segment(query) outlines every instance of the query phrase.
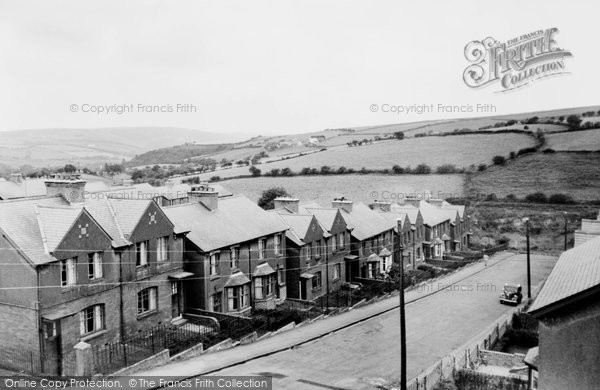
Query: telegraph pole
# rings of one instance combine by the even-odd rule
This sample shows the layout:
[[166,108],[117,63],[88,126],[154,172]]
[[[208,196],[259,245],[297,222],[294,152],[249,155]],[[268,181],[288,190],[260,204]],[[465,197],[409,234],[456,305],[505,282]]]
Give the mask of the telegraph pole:
[[[400,390],[407,390],[406,365],[406,334],[405,311],[404,282],[403,245],[401,239],[399,245],[400,253],[400,278],[399,295],[400,335],[400,347],[401,351],[400,362],[401,367]],[[401,232],[400,220],[398,220],[398,232]]]

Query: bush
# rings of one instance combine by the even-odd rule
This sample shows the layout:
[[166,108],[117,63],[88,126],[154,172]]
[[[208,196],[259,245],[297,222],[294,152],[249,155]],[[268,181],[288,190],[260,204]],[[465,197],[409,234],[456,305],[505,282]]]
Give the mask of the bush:
[[261,170],[255,167],[256,166],[251,166],[249,169],[250,172],[253,177],[256,177],[261,175]]
[[216,182],[221,180],[220,176],[213,176],[208,180],[211,182]]
[[492,160],[495,165],[504,165],[506,161],[505,157],[503,156],[494,156]]
[[400,166],[398,165],[394,165],[392,168],[393,173],[396,174],[402,174],[404,173],[404,169]]
[[441,174],[445,174],[458,173],[459,171],[454,164],[445,164],[438,167],[437,166],[436,173]]
[[544,193],[540,192],[535,192],[537,193],[528,194],[525,198],[526,201],[532,203],[545,203],[549,202],[547,197]]
[[487,165],[485,164],[479,164],[478,168],[476,169],[481,172],[481,171],[485,171],[487,169]]
[[431,169],[428,165],[424,164],[420,164],[414,169],[413,173],[418,174],[429,174],[431,173]]
[[547,154],[556,153],[556,151],[550,148],[546,148],[548,149],[543,150],[543,153]]
[[260,198],[257,203],[262,208],[266,210],[273,209],[274,207],[274,199],[280,197],[288,197],[291,195],[282,187],[272,187],[272,188],[265,190],[262,194]]
[[571,196],[564,194],[559,193],[557,194],[553,194],[548,198],[548,202],[550,203],[559,204],[574,204],[575,202]]
[[510,194],[506,195],[505,199],[510,201],[514,201],[518,199],[517,198],[514,194]]

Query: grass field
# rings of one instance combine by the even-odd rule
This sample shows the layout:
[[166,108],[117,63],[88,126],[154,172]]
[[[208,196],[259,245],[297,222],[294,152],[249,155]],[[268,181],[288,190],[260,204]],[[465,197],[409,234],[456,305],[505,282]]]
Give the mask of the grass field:
[[[427,137],[406,139],[402,141],[392,140],[375,142],[370,145],[351,147],[344,146],[334,147],[322,152],[296,158],[257,165],[264,173],[276,168],[283,168],[288,167],[297,173],[304,167],[319,168],[325,165],[336,168],[342,166],[359,170],[364,167],[371,169],[390,169],[395,165],[414,167],[421,163],[427,164],[433,169],[444,164],[453,164],[460,168],[467,167],[472,164],[489,163],[494,155],[506,155],[521,148],[535,145],[532,137],[521,134],[483,134],[440,137]],[[204,174],[201,178],[206,179],[216,175],[223,178],[249,174],[247,167],[242,167],[216,171]]]
[[526,155],[508,163],[504,166],[494,166],[489,168],[484,172],[473,174],[466,186],[466,191],[471,196],[494,194],[500,199],[512,193],[519,198],[535,192],[542,192],[548,195],[559,193],[568,194],[576,200],[587,201],[600,199],[600,153],[562,153],[546,154],[538,153],[531,155]]
[[317,202],[323,206],[329,206],[333,198],[342,195],[355,201],[370,203],[375,199],[391,201],[396,201],[411,194],[422,194],[429,190],[433,196],[450,197],[463,196],[464,175],[401,175],[397,176],[389,175],[332,175],[326,176],[269,177],[234,179],[219,183],[234,193],[243,194],[256,202],[264,190],[276,186],[284,187],[289,193],[303,201]]
[[600,129],[594,129],[592,130],[580,131],[551,134],[546,136],[548,147],[558,151],[577,151],[586,150],[591,151],[600,150]]

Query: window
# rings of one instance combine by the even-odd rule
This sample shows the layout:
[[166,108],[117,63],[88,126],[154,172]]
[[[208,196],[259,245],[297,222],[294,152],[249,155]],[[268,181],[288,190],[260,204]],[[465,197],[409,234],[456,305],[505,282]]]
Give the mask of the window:
[[320,271],[315,273],[312,279],[312,287],[313,289],[317,289],[321,287],[322,283],[321,277],[321,273]]
[[278,283],[281,285],[285,284],[285,272],[283,268],[279,268],[277,272]]
[[310,261],[312,256],[311,251],[311,247],[310,245],[306,245],[305,248],[306,260],[309,261]]
[[274,290],[274,282],[275,280],[274,275],[269,275],[265,276],[254,278],[255,299],[264,299],[272,295]]
[[157,310],[157,287],[152,287],[143,290],[138,293],[138,315],[147,313],[152,312]]
[[239,247],[232,247],[230,250],[230,268],[234,269],[239,267],[239,254],[240,252]]
[[266,252],[265,245],[265,239],[259,239],[258,242],[258,251],[259,259],[264,259],[266,256],[265,250]]
[[244,284],[246,285],[227,288],[228,307],[228,311],[236,311],[246,307],[249,305],[249,298],[250,284]]
[[368,263],[367,264],[367,278],[375,278],[379,273],[379,263],[377,262],[370,262]]
[[214,253],[210,255],[210,275],[217,275],[218,273],[218,267],[220,255],[219,253]]
[[68,259],[60,261],[61,277],[61,286],[71,286],[76,284],[76,258],[71,258],[73,259]]
[[95,305],[87,308],[80,312],[80,333],[83,337],[83,335],[88,335],[101,330],[104,329],[104,305]]
[[54,337],[57,336],[57,328],[56,321],[43,321],[43,327],[44,337],[45,339],[49,339]]
[[337,242],[338,238],[337,235],[336,235],[331,238],[332,253],[333,252],[337,251]]
[[142,242],[136,243],[136,266],[139,267],[146,266],[148,263],[148,258],[149,248],[148,241],[144,241]]
[[209,302],[209,306],[210,304],[209,310],[215,312],[222,312],[222,294],[219,292],[212,295],[210,300]]
[[341,264],[337,263],[339,264],[334,264],[333,271],[333,279],[339,279],[341,274]]
[[345,246],[345,233],[343,232],[338,235],[339,243],[339,245],[338,245],[340,249],[343,249]]
[[274,237],[274,250],[276,255],[278,255],[282,254],[281,250],[281,246],[282,238],[280,234],[276,234]]
[[90,280],[99,279],[103,277],[102,262],[102,255],[100,252],[88,253],[88,277]]
[[320,256],[320,241],[313,241],[312,246],[312,250],[315,258],[319,258]]
[[171,285],[171,291],[172,295],[177,295],[178,293],[178,282],[172,282]]
[[164,236],[166,237],[161,237],[157,239],[157,261],[167,261],[168,259],[168,236]]

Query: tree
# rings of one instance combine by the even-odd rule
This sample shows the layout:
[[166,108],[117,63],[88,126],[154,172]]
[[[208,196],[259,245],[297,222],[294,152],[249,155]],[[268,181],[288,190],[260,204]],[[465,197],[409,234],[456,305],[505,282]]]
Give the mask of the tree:
[[493,160],[492,160],[495,165],[501,165],[505,164],[506,160],[505,157],[501,156],[497,156],[493,157]]
[[580,124],[583,121],[576,115],[569,115],[567,119],[567,123],[569,124],[569,128],[573,130],[576,129],[578,129]]
[[431,169],[428,165],[424,164],[418,164],[414,171],[415,174],[429,174],[431,173]]
[[405,139],[404,138],[405,136],[403,132],[401,131],[396,131],[398,132],[394,132],[394,137],[399,140]]
[[63,169],[64,172],[67,173],[73,173],[77,171],[77,169],[74,165],[70,164],[66,164]]
[[392,168],[393,173],[396,174],[402,174],[404,173],[404,169],[400,166],[396,164]]
[[525,198],[526,201],[532,203],[545,203],[549,202],[547,197],[544,193],[540,192],[535,192],[537,193],[528,194]]
[[253,177],[257,177],[261,175],[261,170],[257,168],[254,166],[250,166],[249,170],[251,174]]
[[272,187],[262,192],[262,194],[257,203],[262,209],[269,210],[274,208],[274,199],[281,197],[288,197],[291,195],[282,187]]
[[144,178],[144,174],[143,171],[137,169],[133,171],[131,178],[134,181],[140,180]]

